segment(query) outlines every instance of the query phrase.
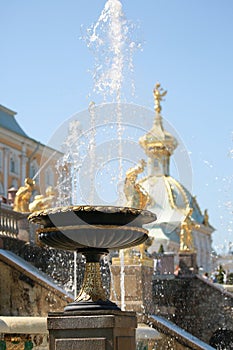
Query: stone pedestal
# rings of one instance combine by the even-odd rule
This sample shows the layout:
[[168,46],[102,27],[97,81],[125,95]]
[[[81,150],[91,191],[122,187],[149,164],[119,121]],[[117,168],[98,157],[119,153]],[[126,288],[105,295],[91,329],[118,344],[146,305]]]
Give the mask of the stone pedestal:
[[163,275],[172,274],[174,273],[174,253],[173,253],[167,252],[169,253],[155,253],[153,254],[154,262],[155,262],[154,265],[155,274]]
[[196,253],[194,252],[179,252],[179,263],[180,271],[181,275],[188,275],[197,274],[198,272],[198,268],[196,258]]
[[[133,258],[131,259],[125,260],[124,271],[125,310],[129,311],[133,311],[137,313],[138,322],[143,322],[143,314],[154,314],[154,308],[152,294],[153,265],[153,259],[139,259]],[[111,285],[112,289],[111,294],[111,300],[119,305],[121,301],[121,280],[120,274],[121,268],[119,259],[114,259],[111,266],[112,278]]]
[[135,330],[137,326],[136,316],[134,312],[111,311],[103,310],[89,312],[81,311],[70,314],[60,313],[51,313],[48,317],[48,323],[50,350],[63,350],[68,349],[79,350],[124,350],[122,349],[132,350],[136,350]]

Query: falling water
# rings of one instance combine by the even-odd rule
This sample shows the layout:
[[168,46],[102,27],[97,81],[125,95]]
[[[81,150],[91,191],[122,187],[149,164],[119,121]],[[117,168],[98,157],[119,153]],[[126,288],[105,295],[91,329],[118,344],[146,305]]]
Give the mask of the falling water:
[[[85,125],[78,125],[78,120],[73,120],[69,126],[68,135],[63,146],[64,156],[57,164],[58,181],[59,205],[68,205],[72,203],[80,203],[81,201],[85,203],[99,205],[100,201],[98,197],[95,197],[95,192],[100,188],[99,183],[96,183],[98,174],[97,169],[101,162],[108,165],[108,172],[112,171],[111,180],[112,185],[117,182],[118,189],[124,181],[123,166],[123,146],[122,141],[124,129],[123,124],[122,102],[126,96],[126,92],[134,93],[134,85],[132,77],[133,69],[133,53],[142,45],[132,38],[136,32],[136,26],[127,20],[124,14],[120,0],[107,0],[105,5],[96,23],[90,26],[82,36],[88,47],[94,55],[94,68],[92,73],[93,79],[93,92],[102,97],[102,102],[113,102],[114,108],[114,117],[109,117],[109,111],[105,114],[100,116],[101,112],[94,102],[89,103],[88,114],[85,116],[88,121],[84,120]],[[117,154],[108,147],[109,154],[106,158],[106,148],[103,151],[104,156],[97,161],[96,150],[100,143],[105,138],[106,140],[113,139],[118,140],[111,146],[116,148],[116,143],[118,148]],[[114,205],[124,205],[123,191],[117,191],[118,199]],[[89,184],[84,186],[81,177],[89,179]],[[85,155],[80,154],[80,142],[86,146],[81,145],[85,151]],[[85,191],[89,193],[80,193],[77,196],[78,186],[78,178],[81,192]],[[113,171],[109,163],[114,164],[115,168]],[[80,176],[80,168],[82,165],[82,173]],[[71,193],[73,193],[73,198],[69,198]],[[83,131],[83,135],[81,134],[80,127]],[[118,161],[117,170],[115,165]]]
[[50,161],[56,156],[57,152],[58,151],[54,151],[48,159],[44,162],[42,166],[40,166],[40,167],[33,177],[33,181],[34,180],[38,177],[41,172]]
[[[123,92],[125,85],[131,82],[131,87],[127,89],[132,95],[134,91],[134,86],[132,76],[133,71],[132,56],[136,48],[140,47],[132,37],[133,30],[135,26],[127,20],[124,14],[121,2],[118,0],[108,0],[105,5],[97,21],[88,30],[84,38],[88,47],[94,53],[94,65],[93,80],[94,84],[93,91],[102,96],[104,103],[111,100],[117,103],[116,113],[118,148],[118,158],[119,162],[118,171],[118,184],[122,183],[123,179],[122,152],[122,132],[123,134],[121,104],[124,94]],[[122,194],[119,192],[119,203],[122,203]]]
[[[89,48],[94,52],[95,62],[95,69],[93,77],[94,83],[94,91],[101,94],[105,103],[108,97],[112,97],[117,102],[116,117],[117,125],[118,155],[119,164],[118,173],[118,182],[120,185],[123,181],[123,172],[122,135],[123,131],[122,122],[122,113],[121,106],[123,91],[123,84],[133,70],[132,59],[133,48],[135,48],[135,41],[130,40],[130,27],[129,23],[126,19],[123,11],[121,2],[118,0],[108,0],[97,22],[91,26],[86,37]],[[120,250],[121,272],[121,309],[125,311],[124,265],[124,253]],[[119,192],[119,203],[123,203],[123,193]]]
[[114,102],[121,103],[122,101],[124,85],[125,86],[130,83],[130,87],[128,89],[132,95],[134,92],[134,85],[132,77],[133,70],[132,57],[135,50],[140,48],[141,44],[136,42],[133,38],[136,28],[134,24],[127,20],[124,14],[121,2],[118,0],[108,0],[105,5],[96,23],[95,23],[87,30],[87,34],[83,36],[89,49],[94,53],[94,69],[93,76],[94,86],[93,90],[98,94],[102,94],[104,102],[108,102],[112,95],[112,97]]
[[[113,139],[117,139],[118,154],[113,157],[110,149],[106,164],[114,163],[113,159],[118,161],[117,170],[112,170],[112,184],[117,181],[118,186],[123,183],[123,163],[122,139],[124,128],[123,129],[122,107],[121,103],[125,96],[125,91],[134,93],[134,86],[132,77],[133,69],[133,54],[140,46],[133,37],[136,27],[126,19],[123,11],[121,2],[118,0],[107,0],[105,5],[96,23],[90,26],[82,36],[88,47],[94,55],[94,68],[92,73],[93,81],[93,92],[102,97],[102,102],[114,102],[114,118],[109,122],[108,115],[97,116],[97,107],[94,102],[90,102],[86,117],[89,121],[88,126],[78,125],[77,120],[73,120],[69,126],[68,135],[63,146],[64,155],[57,165],[58,181],[59,205],[68,205],[72,203],[80,203],[80,201],[90,204],[100,204],[99,198],[95,198],[96,187],[101,187],[96,183],[97,175],[97,168],[96,149],[100,139],[109,139],[109,135]],[[78,176],[80,181],[79,167],[83,164],[85,160],[88,164],[87,169],[82,169],[82,176],[89,179],[89,185],[82,186],[82,179],[79,186],[85,188],[86,193],[80,193],[77,196]],[[114,204],[119,205],[124,205],[123,192],[118,190],[118,201]],[[85,144],[85,156],[80,155],[80,141]],[[98,136],[97,129],[101,123],[102,127],[101,131]],[[79,128],[84,129],[84,135],[81,135]],[[106,149],[102,152],[106,154]],[[112,147],[116,147],[116,143]],[[113,173],[117,173],[117,177]],[[72,199],[70,197],[73,192]]]
[[80,141],[80,136],[82,133],[79,121],[73,120],[75,121],[70,122],[69,125],[68,135],[63,144],[64,156],[60,158],[56,165],[57,169],[58,178],[57,185],[57,190],[58,194],[57,203],[58,206],[66,206],[71,205],[78,202],[77,201],[78,172],[81,165],[80,148],[82,144]]
[[[91,26],[82,37],[94,56],[93,86],[93,93],[102,96],[102,102],[115,102],[115,107],[114,120],[112,124],[115,133],[113,138],[117,139],[118,150],[114,160],[118,161],[117,172],[117,178],[112,174],[112,183],[116,180],[118,184],[122,184],[124,179],[123,168],[123,155],[122,138],[124,130],[122,116],[122,102],[126,96],[126,92],[134,93],[134,86],[132,77],[133,69],[133,53],[141,46],[133,39],[133,32],[135,32],[135,26],[127,20],[124,14],[121,2],[118,0],[107,0],[105,5],[96,23]],[[90,102],[88,111],[89,129],[82,135],[81,129],[83,127],[77,120],[73,120],[69,126],[68,135],[63,145],[64,155],[59,161],[57,165],[58,181],[58,205],[68,205],[80,203],[82,195],[77,196],[78,190],[78,181],[82,178],[88,178],[89,186],[83,186],[79,183],[80,188],[86,188],[85,190],[88,194],[84,195],[83,202],[90,204],[100,204],[95,202],[95,194],[98,183],[96,185],[96,169],[98,161],[96,150],[100,138],[104,138],[109,139],[109,135],[113,135],[113,131],[109,124],[108,114],[103,116],[101,122],[98,118],[97,108],[94,102]],[[123,258],[121,258],[122,263],[121,272],[122,300],[121,304],[124,308],[124,269]],[[124,205],[123,191],[118,191],[118,196],[117,205]],[[110,149],[107,163],[113,160]],[[102,122],[101,135],[98,135],[97,130]],[[82,156],[82,147],[86,152],[86,157]],[[83,166],[84,160],[89,165]],[[80,168],[82,164],[82,173],[80,175]],[[123,251],[119,254],[123,257]],[[103,133],[110,133],[107,136]]]
[[95,140],[96,136],[95,114],[95,103],[93,102],[92,101],[89,105],[90,124],[91,128],[91,134],[89,147],[90,163],[90,191],[89,202],[90,204],[94,203],[95,180],[94,173],[95,175],[95,167],[96,151],[95,153],[96,148],[96,144]]
[[124,311],[125,311],[125,275],[124,266],[125,268],[124,259],[124,251],[122,250],[119,251],[120,261],[120,282],[121,300],[121,310]]

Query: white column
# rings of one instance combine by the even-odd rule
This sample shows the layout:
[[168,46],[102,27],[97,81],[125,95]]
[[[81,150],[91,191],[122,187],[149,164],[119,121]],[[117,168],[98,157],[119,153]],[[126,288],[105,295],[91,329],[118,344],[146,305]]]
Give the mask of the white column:
[[26,177],[26,165],[27,161],[26,150],[26,146],[23,142],[22,144],[22,148],[21,159],[21,183],[22,187],[24,185],[24,181]]
[[8,185],[9,169],[9,148],[4,148],[3,164],[4,178],[4,196],[7,197],[8,189]]

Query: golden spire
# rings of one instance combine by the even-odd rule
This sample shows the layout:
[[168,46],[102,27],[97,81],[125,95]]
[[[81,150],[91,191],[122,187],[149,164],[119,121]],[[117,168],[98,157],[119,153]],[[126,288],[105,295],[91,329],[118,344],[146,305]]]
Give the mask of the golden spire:
[[155,104],[155,109],[156,113],[160,114],[160,113],[162,109],[160,102],[164,100],[163,98],[167,93],[167,91],[162,88],[161,87],[160,83],[156,83],[154,90],[153,89]]
[[164,100],[163,98],[168,92],[161,87],[160,83],[156,83],[155,87],[153,91],[155,102],[155,108],[156,114],[154,124],[151,130],[144,135],[145,136],[140,137],[139,141],[140,145],[144,148],[148,156],[155,158],[160,158],[166,155],[170,156],[172,154],[178,143],[174,136],[169,133],[168,131],[164,130],[162,118],[160,114],[162,108],[160,102]]
[[[154,123],[152,129],[147,132],[144,136],[140,137],[139,142],[144,149],[149,158],[148,162],[151,166],[149,172],[152,175],[156,174],[160,174],[169,175],[169,159],[178,144],[176,139],[174,136],[164,129],[162,117],[160,113],[162,108],[161,103],[164,99],[164,97],[167,93],[167,91],[160,87],[160,83],[157,83],[153,91],[155,103],[155,118]],[[156,162],[151,159],[156,159]]]

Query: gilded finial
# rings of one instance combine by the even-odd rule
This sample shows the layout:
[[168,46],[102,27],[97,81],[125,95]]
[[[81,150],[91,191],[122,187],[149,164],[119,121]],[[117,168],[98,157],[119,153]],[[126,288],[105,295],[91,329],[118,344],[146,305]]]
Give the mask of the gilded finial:
[[160,114],[162,108],[161,105],[161,101],[165,100],[163,98],[167,93],[167,91],[162,88],[161,87],[160,83],[156,83],[153,93],[154,93],[155,107],[155,109],[156,113]]

